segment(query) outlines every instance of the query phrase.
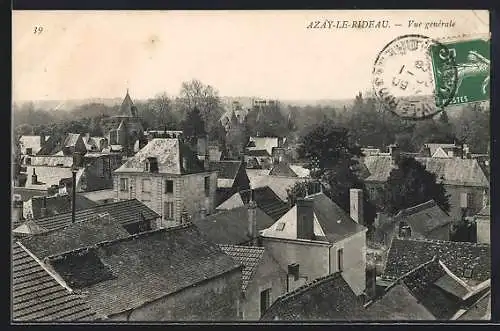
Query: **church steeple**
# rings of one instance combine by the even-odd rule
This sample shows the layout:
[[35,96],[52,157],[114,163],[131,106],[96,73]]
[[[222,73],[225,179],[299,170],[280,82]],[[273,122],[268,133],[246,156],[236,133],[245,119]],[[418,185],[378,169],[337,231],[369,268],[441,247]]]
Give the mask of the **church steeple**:
[[119,114],[119,116],[132,117],[137,117],[137,109],[134,104],[131,98],[129,93],[129,89],[127,87],[126,91],[126,95],[120,107]]

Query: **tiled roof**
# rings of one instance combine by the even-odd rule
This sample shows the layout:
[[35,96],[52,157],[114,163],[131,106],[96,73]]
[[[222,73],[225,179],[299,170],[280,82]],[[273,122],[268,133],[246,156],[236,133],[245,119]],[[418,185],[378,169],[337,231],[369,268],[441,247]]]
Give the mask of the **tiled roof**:
[[424,203],[408,208],[402,210],[395,215],[394,220],[396,222],[403,221],[410,225],[413,231],[425,235],[430,233],[433,231],[451,223],[452,221],[451,217],[447,214],[438,206],[434,200],[431,200]]
[[340,273],[335,273],[314,281],[278,298],[264,314],[260,320],[267,321],[279,320],[286,321],[311,321],[342,320],[346,321],[355,320],[360,315],[363,308],[360,301],[343,278]]
[[276,176],[295,177],[299,177],[290,166],[288,163],[284,162],[280,162],[280,163],[274,165],[271,169],[269,173],[270,176]]
[[[27,166],[27,172],[26,170],[27,180],[25,186],[27,188],[34,189],[45,190],[54,185],[59,185],[61,179],[67,179],[71,180],[72,176],[71,168],[67,167],[36,166]],[[76,175],[77,187],[81,177],[85,170],[79,168]],[[33,183],[32,180],[33,168],[37,176],[37,183]]]
[[79,222],[69,224],[64,227],[25,238],[21,239],[21,243],[38,258],[42,260],[50,256],[57,255],[82,248],[89,247],[97,243],[104,241],[110,241],[122,238],[128,237],[129,233],[114,220],[104,218],[102,219],[96,218]]
[[[36,219],[41,218],[41,211],[45,198],[46,208],[46,216],[50,216],[70,212],[71,210],[71,196],[68,194],[64,194],[62,195],[58,195],[43,197],[37,196],[31,198],[31,207],[29,211],[32,217]],[[77,193],[75,201],[75,210],[90,209],[98,204],[81,195]]]
[[14,321],[36,321],[40,322],[45,321],[78,321],[82,322],[96,320],[96,315],[86,303],[78,297],[70,292],[60,284],[34,259],[18,244],[13,243],[12,250],[12,317]]
[[248,204],[251,198],[255,201],[258,207],[276,221],[282,216],[290,209],[288,204],[282,201],[274,192],[269,186],[265,186],[249,190],[240,191],[239,193],[244,204]]
[[249,156],[258,157],[270,157],[271,155],[267,150],[263,149],[259,150],[255,149],[251,150],[249,150],[245,152],[245,155]]
[[245,292],[252,277],[254,273],[262,259],[264,255],[265,250],[263,247],[249,246],[227,245],[218,245],[223,251],[234,259],[240,264],[243,265],[242,276],[242,291]]
[[[334,243],[366,229],[365,227],[357,223],[340,207],[323,193],[316,193],[305,198],[314,201],[313,207],[314,215],[314,233],[317,239],[327,241]],[[280,238],[297,239],[297,206],[294,206],[275,223],[270,227],[261,232],[264,236]],[[283,228],[278,228],[281,224],[285,224]]]
[[[169,174],[182,174],[203,171],[203,167],[190,149],[177,138],[155,138],[148,142],[148,144],[133,156],[130,158],[119,168],[115,172],[145,172],[145,162],[148,157],[156,157],[158,164],[158,173]],[[182,159],[185,155],[187,159],[187,169],[183,169],[183,163]]]
[[127,90],[126,95],[120,107],[118,115],[121,116],[133,117],[137,116],[137,111],[129,94]]
[[30,157],[32,166],[56,166],[71,167],[73,164],[73,157],[71,156],[63,156],[45,155],[41,155],[39,156],[32,156]]
[[[237,245],[245,243],[251,239],[248,235],[248,210],[246,206],[228,210],[220,211],[214,214],[206,216],[206,219],[194,219],[193,222],[200,230],[205,235],[213,242],[219,244],[233,244]],[[270,226],[274,221],[271,217],[258,208],[257,207],[256,214],[257,231],[260,231]]]
[[[194,226],[188,224],[172,228],[146,232],[123,239],[98,244],[93,248],[87,250],[75,251],[48,262],[57,264],[57,269],[65,271],[65,281],[70,282],[77,280],[72,278],[75,273],[71,272],[72,268],[82,269],[77,265],[70,265],[71,257],[78,256],[79,265],[87,264],[86,272],[89,274],[83,280],[79,274],[77,277],[81,284],[92,284],[82,288],[86,295],[86,300],[95,311],[105,316],[113,315],[133,309],[204,281],[218,277],[223,274],[232,271],[240,270],[241,266],[214,244],[208,241]],[[113,274],[107,276],[100,271],[104,265]],[[93,284],[92,275],[96,276],[100,281]],[[65,266],[64,261],[69,261]],[[86,257],[90,260],[85,262]]]
[[[412,239],[402,239],[394,238],[388,253],[383,278],[388,279],[396,279],[407,273],[417,267],[437,256],[455,275],[463,279],[479,282],[487,280],[491,277],[491,256],[490,245],[465,242],[458,242],[434,240]],[[470,270],[472,270],[472,275],[469,275]]]
[[288,198],[287,189],[291,188],[295,183],[300,182],[304,182],[305,180],[304,178],[294,177],[287,177],[264,175],[255,175],[251,172],[247,170],[247,173],[250,180],[250,187],[254,189],[261,187],[268,186],[285,202]]
[[[476,159],[448,158],[416,157],[415,159],[425,166],[428,171],[435,174],[438,180],[443,180],[443,184],[454,185],[489,187],[489,182]],[[384,182],[388,179],[391,170],[395,167],[392,163],[390,156],[368,156],[363,159],[370,174],[364,181]]]
[[[272,153],[272,149],[275,147],[278,147],[279,138],[277,137],[250,137],[249,141],[254,143],[255,147],[249,147],[253,150],[266,150],[269,155],[273,154]],[[253,155],[256,156],[261,156],[259,155]]]
[[[136,222],[142,220],[142,215],[147,220],[153,220],[157,219],[161,216],[136,199],[135,199],[121,201],[99,205],[92,208],[78,211],[75,212],[75,221],[78,222],[86,220],[104,213],[109,213],[110,217],[121,224],[126,224]],[[35,220],[38,224],[50,230],[65,226],[72,222],[71,216],[72,218],[71,212],[61,214]]]
[[28,220],[22,223],[14,224],[14,228],[15,227],[13,231],[15,235],[27,235],[38,234],[43,233],[48,231],[48,230],[40,226],[33,220]]
[[391,319],[408,320],[428,320],[432,319],[441,320],[451,320],[462,309],[467,310],[490,288],[486,287],[476,293],[448,270],[445,265],[436,258],[432,259],[404,275],[388,288],[382,297],[367,307],[366,316],[370,319],[376,319],[387,320]]

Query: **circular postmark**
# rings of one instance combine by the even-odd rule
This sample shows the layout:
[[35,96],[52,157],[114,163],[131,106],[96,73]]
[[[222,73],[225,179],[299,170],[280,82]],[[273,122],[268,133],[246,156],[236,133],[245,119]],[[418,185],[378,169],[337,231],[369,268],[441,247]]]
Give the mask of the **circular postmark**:
[[450,103],[456,91],[457,83],[457,70],[454,60],[454,54],[446,46],[431,38],[420,35],[404,35],[393,40],[383,48],[376,58],[373,69],[373,87],[376,96],[386,108],[401,117],[407,119],[425,119],[433,116]]

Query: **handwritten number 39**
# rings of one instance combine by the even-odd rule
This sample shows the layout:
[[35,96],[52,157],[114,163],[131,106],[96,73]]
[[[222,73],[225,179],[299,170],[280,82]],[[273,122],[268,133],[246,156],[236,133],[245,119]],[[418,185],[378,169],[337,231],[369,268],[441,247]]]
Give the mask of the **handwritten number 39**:
[[41,26],[35,26],[34,29],[34,34],[38,34],[38,35],[42,33],[43,31],[43,27]]

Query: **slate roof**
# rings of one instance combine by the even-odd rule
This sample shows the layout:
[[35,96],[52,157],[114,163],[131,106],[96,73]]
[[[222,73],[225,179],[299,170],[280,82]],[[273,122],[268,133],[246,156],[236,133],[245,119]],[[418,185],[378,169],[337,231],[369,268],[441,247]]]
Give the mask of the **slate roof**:
[[227,245],[218,245],[222,250],[240,264],[243,265],[242,276],[242,292],[246,292],[246,291],[254,273],[258,267],[264,255],[265,250],[263,247],[249,246]]
[[229,188],[233,186],[235,180],[239,170],[242,165],[242,161],[210,161],[209,166],[211,171],[217,171],[218,176],[217,181],[217,186],[222,187]]
[[[71,210],[71,201],[72,197],[68,194],[64,194],[62,195],[57,195],[44,197],[36,196],[31,198],[31,207],[29,211],[31,213],[32,217],[36,219],[41,217],[41,210],[45,199],[46,206],[47,212],[46,216],[50,216],[68,212],[72,211]],[[98,204],[81,195],[77,193],[75,201],[75,210],[90,209]]]
[[[158,173],[165,174],[177,174],[177,175],[196,172],[200,172],[204,171],[203,167],[195,156],[193,152],[177,138],[154,138],[143,148],[132,157],[131,157],[121,166],[115,171],[116,173],[127,172],[145,172],[144,164],[148,157],[156,157],[158,164]],[[183,169],[182,163],[182,159],[185,155],[188,161],[187,166],[188,169]]]
[[[71,168],[67,167],[36,166],[27,166],[26,174],[27,178],[26,183],[24,187],[32,189],[46,190],[53,185],[59,185],[61,179],[67,179],[71,180],[72,176]],[[85,170],[83,169],[78,169],[76,176],[77,186]],[[33,168],[37,176],[37,183],[33,183],[32,180]]]
[[[340,207],[323,193],[317,193],[304,198],[308,200],[313,200],[314,223],[314,233],[317,240],[327,241],[334,243],[362,231],[366,230],[366,228],[352,220],[348,214]],[[296,239],[297,235],[296,227],[297,221],[297,206],[294,206],[275,223],[261,233],[265,236],[281,238]],[[284,228],[277,229],[282,223],[285,224]]]
[[278,298],[261,317],[261,321],[271,321],[275,320],[288,321],[311,321],[342,320],[347,321],[357,319],[361,313],[363,308],[360,301],[343,278],[340,273],[335,273],[316,280]]
[[126,95],[124,98],[120,107],[119,111],[118,116],[125,117],[136,117],[137,115],[137,110],[129,94],[128,89]]
[[[248,235],[248,210],[246,206],[228,210],[220,211],[214,214],[208,215],[205,219],[197,218],[192,221],[200,230],[205,235],[213,242],[219,244],[230,244],[237,245],[246,243],[251,239]],[[260,231],[270,226],[274,221],[271,217],[257,207],[256,214],[257,230]]]
[[286,177],[255,174],[247,170],[247,173],[250,180],[250,187],[254,189],[261,187],[268,186],[276,193],[281,200],[286,201],[288,198],[287,189],[291,188],[295,183],[299,182],[303,182],[306,180],[304,178],[294,177]]
[[245,155],[255,157],[270,157],[271,155],[267,150],[263,149],[262,150],[252,149],[254,150],[249,150],[245,152]]
[[36,322],[49,321],[64,321],[71,322],[78,321],[82,322],[95,320],[97,317],[89,305],[76,295],[72,294],[60,284],[34,259],[20,246],[16,243],[12,243],[12,319],[17,322],[26,321]]
[[[425,166],[428,171],[436,174],[438,180],[442,179],[444,184],[451,185],[489,187],[489,182],[476,159],[448,158],[416,157],[415,159]],[[392,163],[390,156],[368,156],[363,159],[370,175],[363,180],[367,181],[384,182],[388,179],[391,170],[395,167]]]
[[[491,250],[489,244],[481,244],[466,242],[459,242],[419,239],[404,239],[394,238],[387,254],[386,264],[382,278],[395,280],[408,272],[430,260],[436,255],[451,271],[451,272],[462,279],[474,282],[481,282],[491,278]],[[472,270],[472,275],[469,275],[470,270]]]
[[274,165],[271,169],[269,173],[270,176],[276,176],[295,177],[299,177],[290,166],[288,163],[284,162],[280,162],[280,163]]
[[[154,220],[160,218],[161,216],[136,199],[130,199],[106,204],[98,205],[89,209],[80,210],[75,212],[75,221],[78,222],[86,220],[104,213],[109,213],[110,217],[123,225],[135,222],[142,220],[142,214],[146,220]],[[71,223],[71,212],[70,212],[43,218],[37,219],[36,223],[50,230],[65,226]]]
[[41,155],[39,156],[31,156],[31,165],[34,166],[56,166],[71,167],[73,164],[73,157],[71,156],[63,156],[45,155]]
[[431,200],[424,203],[399,211],[394,217],[394,222],[398,223],[399,221],[403,221],[410,225],[412,230],[420,234],[427,235],[436,230],[450,224],[452,221],[451,217],[438,206],[434,200]]
[[428,147],[430,151],[430,155],[433,155],[439,147],[440,148],[446,148],[448,149],[457,147],[456,144],[444,143],[428,143],[424,144],[424,147]]
[[118,223],[114,220],[103,218],[104,219],[96,218],[69,224],[64,227],[40,234],[21,239],[21,243],[38,258],[42,260],[50,256],[57,255],[82,248],[89,247],[99,242],[116,240],[122,238],[129,237],[129,233]]
[[[81,265],[86,265],[87,275],[82,289],[86,294],[86,300],[97,313],[108,316],[130,310],[210,279],[216,278],[227,272],[241,270],[241,266],[214,244],[210,243],[192,224],[188,224],[172,228],[146,232],[118,240],[98,244],[93,248],[72,252],[59,257],[54,257],[48,262],[57,270],[62,270],[68,283],[82,278],[77,272],[70,272],[81,270]],[[103,266],[112,272],[112,275],[103,275]],[[78,260],[80,264],[71,264],[71,259]],[[93,274],[97,277],[98,282],[92,283]]]
[[258,207],[267,214],[274,220],[278,220],[282,216],[290,209],[288,204],[282,201],[274,192],[269,186],[265,186],[249,190],[244,190],[239,192],[243,203],[246,205],[250,202],[251,198],[255,201]]
[[368,306],[366,313],[367,317],[374,319],[387,320],[391,319],[408,320],[447,320],[454,319],[457,313],[462,309],[466,310],[488,291],[489,287],[476,291],[465,284],[449,271],[445,265],[436,258],[429,261],[416,268],[403,276],[387,289],[382,298]]

